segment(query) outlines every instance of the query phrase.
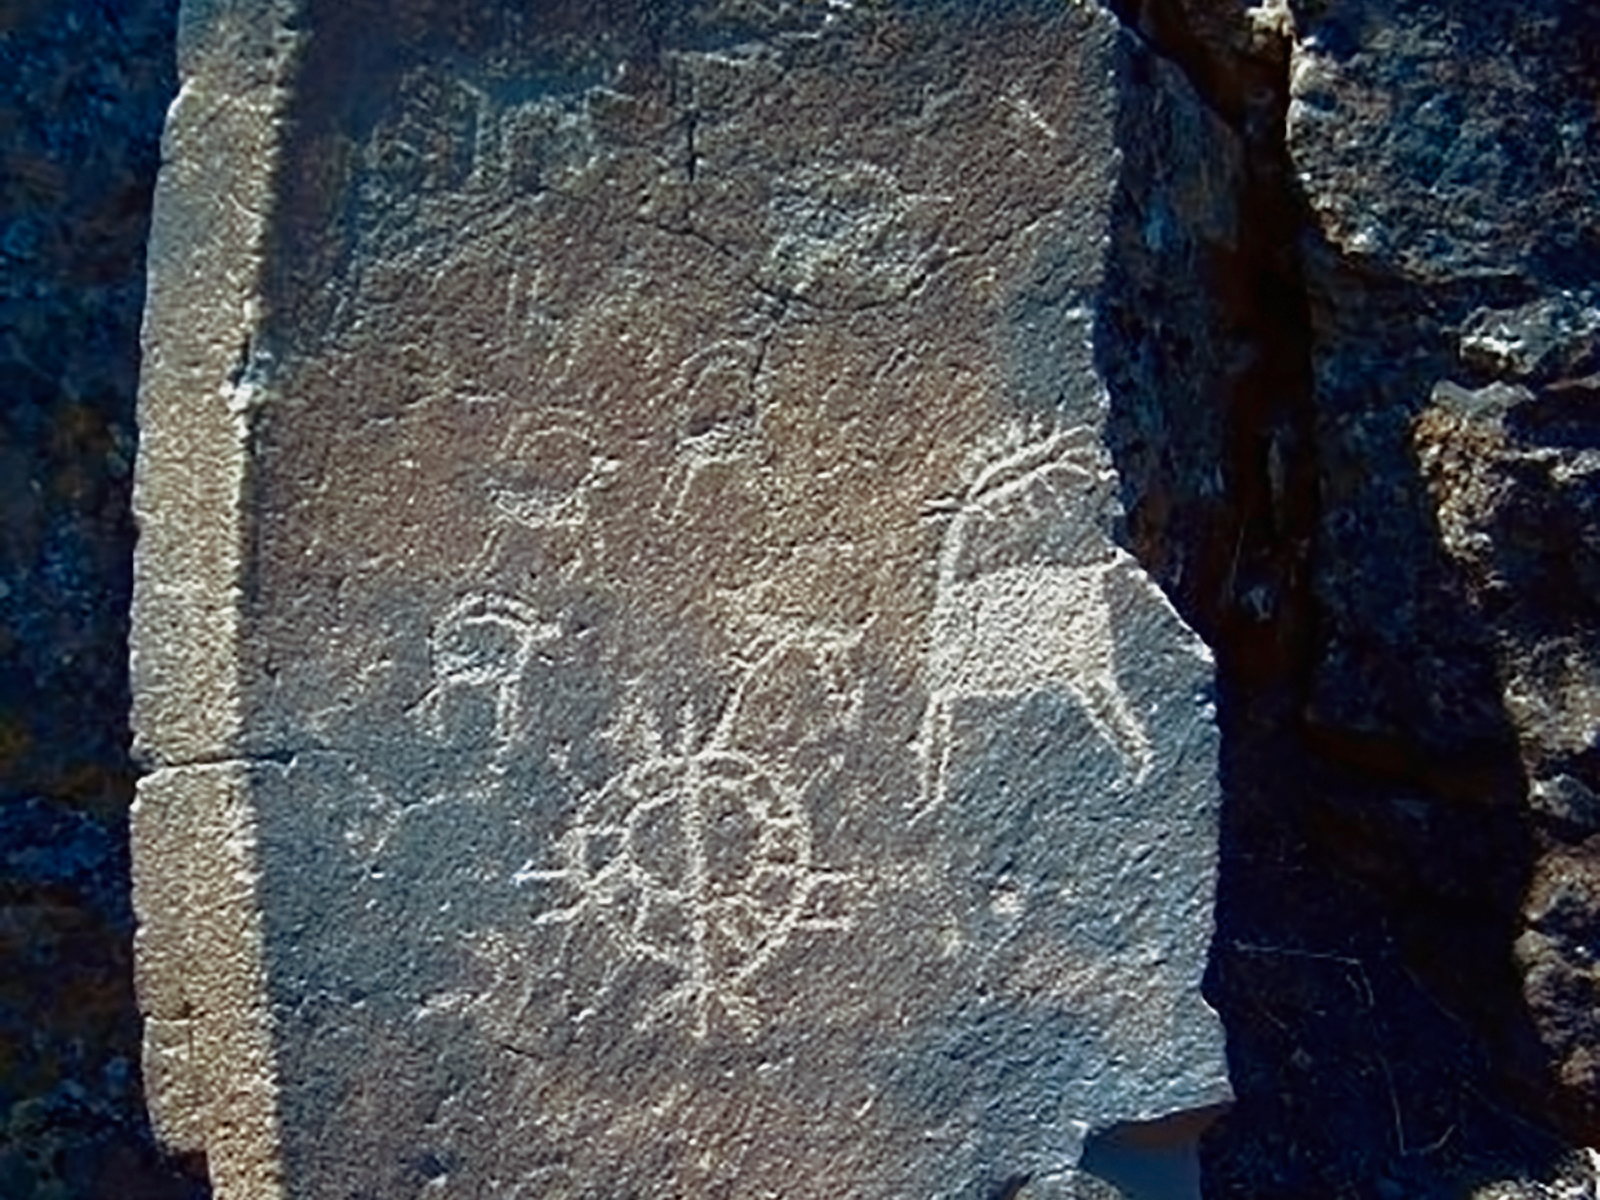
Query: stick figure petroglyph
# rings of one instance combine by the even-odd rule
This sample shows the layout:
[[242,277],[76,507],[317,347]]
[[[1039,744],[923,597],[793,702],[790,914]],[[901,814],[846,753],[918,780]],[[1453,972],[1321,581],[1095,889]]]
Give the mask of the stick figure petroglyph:
[[1145,780],[1153,762],[1148,732],[1126,699],[1116,676],[1113,616],[1106,590],[1107,577],[1132,561],[1104,532],[1092,499],[1106,479],[1090,430],[1078,428],[1058,432],[1006,456],[982,470],[963,496],[946,510],[950,524],[941,542],[926,664],[928,699],[919,740],[923,761],[922,816],[947,798],[955,706],[971,698],[1007,699],[1063,688],[1081,703],[1094,725],[1120,752],[1136,783]]
[[772,649],[749,670],[709,736],[702,736],[688,717],[675,747],[661,747],[586,799],[557,847],[562,865],[550,870],[524,866],[514,881],[561,885],[576,897],[571,904],[544,911],[535,923],[548,926],[594,919],[627,959],[665,965],[681,975],[680,981],[651,1003],[639,1025],[644,1029],[673,1016],[686,1016],[693,1036],[703,1041],[720,1011],[743,1036],[754,1035],[762,1019],[747,990],[799,931],[849,930],[852,918],[839,907],[850,874],[820,864],[802,786],[738,744],[737,723],[749,684],[791,647],[787,640]]
[[532,606],[515,598],[495,593],[472,593],[451,605],[429,636],[434,682],[414,709],[435,736],[448,737],[452,702],[473,694],[489,697],[493,715],[492,741],[499,759],[512,750],[523,727],[523,687],[525,676],[540,647],[555,641],[562,633],[559,625],[543,620]]

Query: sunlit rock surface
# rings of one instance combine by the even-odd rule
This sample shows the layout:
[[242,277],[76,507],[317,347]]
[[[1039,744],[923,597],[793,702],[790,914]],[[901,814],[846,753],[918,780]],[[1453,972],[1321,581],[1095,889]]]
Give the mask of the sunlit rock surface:
[[[1103,363],[1132,353],[1107,332],[1108,269],[1130,135],[1173,146],[1171,161],[1134,191],[1149,248],[1233,239],[1235,142],[1179,76],[1092,4],[801,6],[776,17],[711,6],[524,16],[518,6],[189,5],[154,232],[137,507],[141,522],[134,647],[136,732],[151,767],[135,814],[140,983],[154,1114],[171,1146],[206,1153],[220,1195],[598,1195],[965,1196],[1071,1194],[1079,1161],[1136,1192],[1194,1195],[1193,1118],[1230,1098],[1220,1024],[1198,992],[1212,930],[1219,786],[1212,657],[1125,546]],[[1115,1130],[1174,1117],[1181,1135],[1123,1143]]]

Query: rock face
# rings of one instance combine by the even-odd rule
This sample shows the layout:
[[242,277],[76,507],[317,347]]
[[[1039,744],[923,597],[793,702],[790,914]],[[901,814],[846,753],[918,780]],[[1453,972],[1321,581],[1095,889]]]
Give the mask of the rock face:
[[[1505,1120],[1505,1104],[1594,1141],[1592,921],[1584,816],[1596,715],[1587,691],[1591,531],[1584,482],[1595,268],[1594,9],[1579,3],[1500,4],[1118,0],[1117,11],[1180,66],[1244,144],[1239,247],[1144,248],[1125,217],[1118,260],[1136,303],[1114,306],[1111,419],[1133,546],[1218,655],[1227,798],[1218,926],[1208,990],[1228,1026],[1238,1105],[1206,1140],[1207,1187],[1213,1195],[1462,1194],[1492,1178],[1550,1176],[1559,1148],[1543,1132]],[[1164,283],[1194,253],[1226,265],[1203,300]],[[1156,456],[1141,448],[1144,429],[1185,429]],[[1215,317],[1162,328],[1141,314],[1204,313]],[[1162,382],[1175,376],[1197,382],[1189,396]],[[1573,1183],[1588,1188],[1592,1167],[1575,1165]]]
[[[1211,936],[1219,781],[1210,654],[1123,545],[1108,391],[1107,307],[1129,294],[1109,266],[1115,216],[1137,206],[1149,248],[1233,241],[1238,142],[1180,77],[1092,4],[726,7],[655,5],[616,11],[342,3],[187,5],[152,248],[137,508],[141,522],[134,637],[136,730],[148,764],[135,817],[140,986],[153,1110],[171,1146],[206,1153],[219,1195],[601,1195],[966,1196],[1062,1194],[1094,1134],[1209,1109],[1230,1097],[1219,1024],[1197,991]],[[1186,1124],[1172,1147],[1112,1139],[1086,1157],[1136,1190],[1165,1168],[1181,1192]],[[1130,194],[1122,154],[1172,154]],[[1150,427],[1139,446],[1159,461],[1167,433]]]
[[[1417,689],[1411,717],[1368,709],[1366,720],[1459,756],[1450,804],[1480,807],[1483,822],[1504,827],[1493,891],[1514,945],[1523,996],[1559,1091],[1535,1101],[1586,1139],[1600,1127],[1592,948],[1600,922],[1593,855],[1597,699],[1595,377],[1600,364],[1600,216],[1593,89],[1600,24],[1591,6],[1558,1],[1469,11],[1449,4],[1397,6],[1367,1],[1296,9],[1287,140],[1316,225],[1311,287],[1322,296],[1316,364],[1325,445],[1346,464],[1367,463],[1365,480],[1330,464],[1323,528],[1343,578],[1324,592],[1337,624],[1408,644]],[[1362,652],[1352,642],[1326,660],[1327,696],[1345,694]],[[1378,494],[1407,470],[1417,482],[1402,505]],[[1501,1036],[1502,1056],[1532,1058]],[[1389,611],[1383,619],[1360,609],[1376,601]],[[1385,558],[1389,584],[1374,585]]]

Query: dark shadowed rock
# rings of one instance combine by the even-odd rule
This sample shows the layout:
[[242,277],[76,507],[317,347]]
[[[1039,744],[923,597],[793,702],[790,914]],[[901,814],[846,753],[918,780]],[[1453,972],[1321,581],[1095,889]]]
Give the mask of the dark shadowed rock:
[[[1295,7],[1288,143],[1323,245],[1313,253],[1313,290],[1322,297],[1316,364],[1328,467],[1323,526],[1331,550],[1323,585],[1339,647],[1323,661],[1327,717],[1355,698],[1362,636],[1410,648],[1413,717],[1384,717],[1362,698],[1362,719],[1440,748],[1456,744],[1457,783],[1428,788],[1447,805],[1475,805],[1503,828],[1495,866],[1481,884],[1515,953],[1527,1007],[1561,1086],[1547,1101],[1529,1049],[1503,1024],[1497,1053],[1534,1103],[1592,1137],[1597,1101],[1588,950],[1600,911],[1588,897],[1583,847],[1596,746],[1595,542],[1592,433],[1600,243],[1593,90],[1599,29],[1592,6],[1551,0],[1530,5],[1390,5],[1368,1]],[[1377,685],[1397,700],[1406,689]]]
[[136,774],[128,753],[126,637],[133,531],[128,504],[135,448],[134,412],[146,234],[162,116],[176,84],[170,53],[176,3],[164,0],[107,5],[66,0],[0,5],[0,1195],[21,1200],[193,1198],[204,1187],[159,1162],[139,1087],[139,1021],[132,986],[127,814]]
[[[1554,1014],[1557,996],[1580,997],[1581,933],[1560,933],[1564,986],[1535,1001],[1511,950],[1524,931],[1523,897],[1543,893],[1535,876],[1543,808],[1567,825],[1588,811],[1579,775],[1565,769],[1525,805],[1527,690],[1503,685],[1508,668],[1501,623],[1442,535],[1438,505],[1478,502],[1466,489],[1453,501],[1436,484],[1438,455],[1420,442],[1456,420],[1427,417],[1441,379],[1473,392],[1492,382],[1494,363],[1565,376],[1592,286],[1592,17],[1581,5],[1250,4],[1243,0],[1120,0],[1113,7],[1187,74],[1205,103],[1240,135],[1239,240],[1228,245],[1200,227],[1168,246],[1144,243],[1148,166],[1127,171],[1112,270],[1121,296],[1102,312],[1113,433],[1132,546],[1217,653],[1226,770],[1218,935],[1206,988],[1228,1027],[1236,1107],[1206,1140],[1207,1194],[1461,1195],[1490,1180],[1556,1178],[1585,1187],[1592,1170],[1581,1158],[1558,1163],[1559,1141],[1537,1123],[1572,1112],[1552,1086],[1528,1007]],[[1522,560],[1502,592],[1520,594],[1559,554],[1528,554],[1529,531],[1506,526],[1476,539],[1492,556]],[[1572,1046],[1585,1024],[1585,1000],[1562,1000],[1557,1037]],[[1570,513],[1539,532],[1544,544],[1573,544]],[[1491,462],[1468,472],[1502,498],[1505,490]],[[1198,274],[1210,284],[1199,296],[1173,282]],[[1147,449],[1144,430],[1181,431]],[[1548,423],[1573,426],[1573,404]]]

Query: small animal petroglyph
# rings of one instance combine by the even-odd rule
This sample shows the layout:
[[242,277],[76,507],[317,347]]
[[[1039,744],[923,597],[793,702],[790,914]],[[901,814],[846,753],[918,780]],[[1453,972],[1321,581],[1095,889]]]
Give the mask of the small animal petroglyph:
[[1113,616],[1106,591],[1107,576],[1132,561],[1106,535],[1089,500],[1105,477],[1090,432],[1073,428],[1024,447],[985,468],[950,510],[938,560],[937,586],[925,668],[929,698],[919,738],[923,761],[922,816],[946,799],[955,706],[972,698],[1008,699],[1060,688],[1077,698],[1098,730],[1119,750],[1136,783],[1145,780],[1153,762],[1148,730],[1131,708],[1116,677]]
[[688,499],[704,472],[758,459],[762,446],[760,411],[754,378],[762,354],[758,345],[724,339],[698,352],[680,364],[672,389],[681,407],[681,426],[676,432],[675,463],[655,510],[656,517],[671,521],[684,516]]
[[588,518],[592,496],[609,482],[621,465],[603,455],[596,437],[582,427],[583,414],[560,412],[563,424],[549,424],[553,414],[547,411],[535,415],[545,425],[531,430],[515,428],[505,440],[500,458],[489,471],[486,487],[495,510],[516,523],[530,528],[571,527],[582,525]]
[[942,215],[955,200],[949,195],[905,191],[895,173],[881,165],[860,160],[835,166],[805,166],[771,180],[766,224],[769,241],[762,272],[766,287],[830,307],[854,309],[903,298],[946,252],[938,237]]
[[523,726],[523,681],[539,647],[555,641],[562,633],[559,625],[543,620],[531,605],[511,597],[494,593],[473,593],[454,603],[432,630],[430,644],[434,682],[414,709],[434,735],[447,737],[451,705],[467,694],[487,695],[493,711],[492,739],[498,757],[511,751]]
[[701,736],[687,717],[676,746],[661,747],[587,798],[558,845],[560,867],[536,870],[531,863],[516,874],[516,882],[564,885],[575,902],[544,912],[536,921],[542,926],[594,919],[627,959],[662,964],[681,974],[682,980],[650,1004],[640,1028],[674,1017],[686,1017],[693,1037],[706,1039],[719,1012],[745,1037],[759,1031],[762,1016],[747,993],[756,976],[770,966],[798,931],[841,931],[852,925],[841,903],[851,875],[820,865],[801,788],[737,743],[738,716],[750,683],[791,646],[784,641],[752,666],[709,736]]
[[484,543],[464,573],[468,579],[505,579],[507,572],[526,574],[515,566],[526,554],[528,542],[560,547],[567,574],[579,574],[594,553],[603,553],[604,522],[594,519],[594,505],[622,471],[622,463],[604,454],[599,433],[584,413],[562,408],[540,408],[517,422],[505,436],[493,461],[473,472],[474,483],[488,502],[489,529]]

